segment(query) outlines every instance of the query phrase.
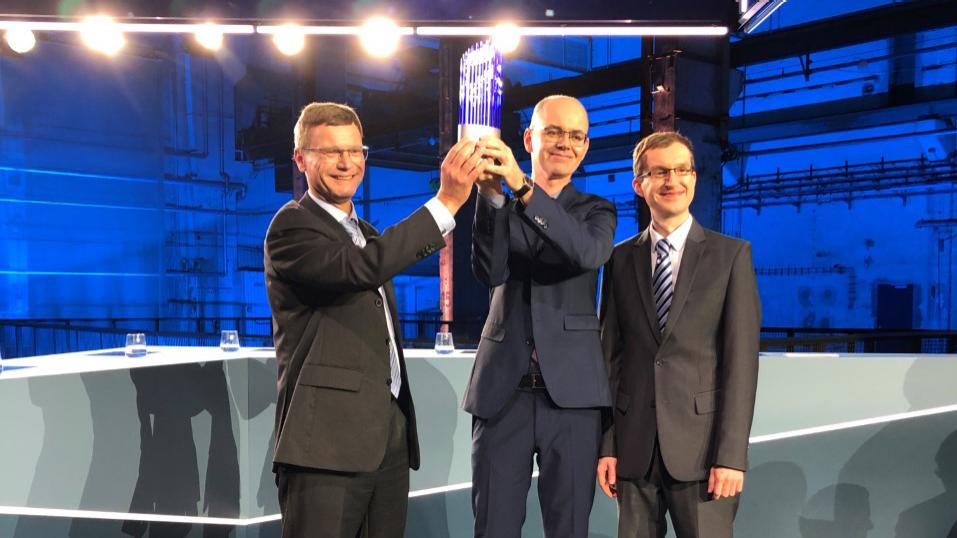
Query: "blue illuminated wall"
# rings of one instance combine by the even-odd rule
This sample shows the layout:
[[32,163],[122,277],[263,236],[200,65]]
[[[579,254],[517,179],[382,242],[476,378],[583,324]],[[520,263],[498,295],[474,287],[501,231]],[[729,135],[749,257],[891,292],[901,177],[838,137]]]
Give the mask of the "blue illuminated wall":
[[[24,57],[0,56],[0,318],[268,317],[261,263],[263,234],[274,212],[290,195],[275,192],[272,161],[240,161],[235,139],[240,113],[235,87],[250,69],[264,69],[282,76],[294,76],[296,65],[266,52],[268,41],[235,38],[213,59],[189,53],[179,37],[137,37],[129,48],[111,61],[97,56],[66,37],[43,36],[36,50]],[[731,111],[731,141],[737,153],[722,171],[725,192],[778,172],[795,174],[834,167],[876,165],[883,161],[953,162],[957,132],[954,128],[957,29],[952,28],[812,54],[816,70],[806,79],[796,58],[745,67]],[[799,201],[780,202],[744,196],[740,203],[724,202],[722,229],[753,242],[766,326],[821,327],[875,327],[877,290],[880,285],[914,286],[913,327],[953,328],[955,245],[957,196],[952,180],[889,191],[877,183],[859,184],[850,197],[823,197],[808,190]],[[506,60],[505,73],[511,82],[525,85],[575,76],[597,67],[640,57],[639,39],[528,39],[522,57]],[[438,173],[371,168],[358,211],[381,229],[404,217],[430,197]],[[803,109],[807,118],[854,98],[883,95],[910,82],[918,92],[944,92],[925,102],[924,114],[916,115],[888,106],[816,130],[812,121],[788,119]],[[638,88],[584,97],[590,113],[592,138],[638,131]],[[633,198],[629,154],[624,150],[619,160],[589,163],[575,181],[578,188],[611,198],[626,209]],[[437,260],[431,260],[394,281],[403,316],[437,313]],[[789,2],[760,31],[812,20],[816,16],[798,2]],[[637,233],[635,216],[624,211],[620,219],[616,242]],[[400,79],[386,67],[370,84],[386,87]],[[756,132],[747,122],[755,118],[773,119]],[[527,154],[518,146],[514,152],[528,170]],[[531,109],[521,111],[522,129],[529,122]]]
[[[957,296],[954,285],[957,192],[954,181],[957,101],[957,29],[952,27],[810,54],[812,70],[806,79],[797,57],[744,68],[745,83],[732,108],[732,139],[738,156],[724,167],[724,231],[752,241],[767,327],[875,328],[881,315],[899,318],[895,328],[951,329],[957,327],[952,311]],[[764,181],[771,193],[777,173],[806,182],[798,196],[780,197],[755,195],[735,202],[728,199],[728,191]],[[771,19],[770,29],[808,20],[810,7],[790,3]],[[879,300],[881,287],[895,288],[912,297],[912,302]],[[755,122],[777,117],[781,123],[755,127]]]

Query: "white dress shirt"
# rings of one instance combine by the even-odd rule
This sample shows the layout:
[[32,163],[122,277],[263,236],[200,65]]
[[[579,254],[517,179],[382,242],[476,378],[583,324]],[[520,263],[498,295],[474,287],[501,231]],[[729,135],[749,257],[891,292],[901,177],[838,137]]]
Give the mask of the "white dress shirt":
[[[672,279],[676,284],[679,273],[679,269],[684,249],[693,219],[690,215],[687,219],[667,236],[668,243],[670,244],[669,255],[672,265]],[[654,274],[655,267],[657,260],[656,250],[658,242],[665,237],[657,231],[653,223],[650,227],[651,245],[651,262],[652,274]]]

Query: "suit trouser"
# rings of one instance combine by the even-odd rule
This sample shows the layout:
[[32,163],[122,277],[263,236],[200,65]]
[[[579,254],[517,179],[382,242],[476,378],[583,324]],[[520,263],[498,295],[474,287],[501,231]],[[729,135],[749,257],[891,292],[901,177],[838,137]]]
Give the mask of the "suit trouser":
[[536,456],[540,472],[538,490],[546,538],[586,538],[588,534],[588,521],[595,493],[595,473],[601,426],[599,409],[565,409],[557,407],[544,390],[518,389],[515,395],[500,413],[489,419],[473,418],[473,451],[472,456],[473,478],[472,498],[476,537],[503,538],[520,538],[525,517],[526,499],[531,482],[532,458]]
[[409,471],[406,418],[393,398],[391,409],[389,441],[383,461],[377,470],[370,472],[340,472],[280,465],[278,471],[279,501],[282,514],[282,538],[400,538],[404,535],[409,487]]
[[619,510],[618,538],[665,538],[668,526],[664,515],[669,511],[677,538],[730,538],[733,534],[733,522],[738,506],[740,495],[715,501],[708,492],[708,480],[683,482],[672,477],[664,464],[656,438],[650,466],[645,476],[639,479],[618,478],[617,483]]

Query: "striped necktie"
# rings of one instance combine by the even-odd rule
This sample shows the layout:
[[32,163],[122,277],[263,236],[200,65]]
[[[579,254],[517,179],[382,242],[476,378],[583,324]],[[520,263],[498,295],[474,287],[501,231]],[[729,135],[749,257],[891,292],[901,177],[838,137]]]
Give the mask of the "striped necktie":
[[[391,378],[390,389],[394,397],[398,398],[401,386],[401,371],[399,363],[399,359],[393,335],[390,335],[389,346],[390,378]],[[366,241],[359,228],[357,220],[350,217],[340,221],[355,244],[361,248],[366,246]],[[385,306],[385,315],[389,317],[388,303],[383,288],[380,287],[378,291]]]
[[664,332],[666,326],[673,295],[673,283],[672,266],[670,256],[670,243],[664,238],[657,242],[656,249],[657,256],[652,281],[652,287],[654,293],[657,319],[660,331]]

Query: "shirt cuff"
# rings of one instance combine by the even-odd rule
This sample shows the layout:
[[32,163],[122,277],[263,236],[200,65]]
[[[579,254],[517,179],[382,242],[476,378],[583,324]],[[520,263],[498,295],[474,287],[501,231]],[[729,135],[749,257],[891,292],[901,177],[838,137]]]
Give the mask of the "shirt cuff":
[[506,199],[504,194],[498,193],[497,192],[491,195],[484,194],[480,191],[478,191],[480,196],[486,199],[494,208],[499,209],[504,208]]
[[425,207],[430,213],[434,219],[442,235],[444,236],[453,230],[456,224],[453,214],[446,208],[444,204],[434,197],[425,203]]

